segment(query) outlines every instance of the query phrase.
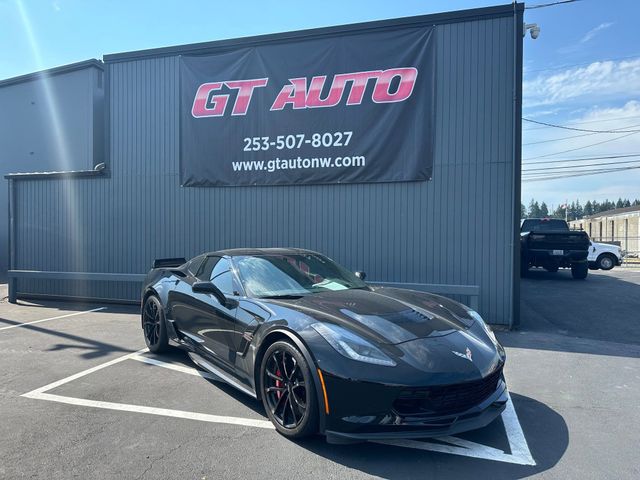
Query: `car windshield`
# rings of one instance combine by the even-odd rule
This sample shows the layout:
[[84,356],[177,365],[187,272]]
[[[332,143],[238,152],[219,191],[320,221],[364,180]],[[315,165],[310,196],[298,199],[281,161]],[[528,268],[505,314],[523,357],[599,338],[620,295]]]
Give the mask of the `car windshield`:
[[311,253],[307,254],[239,256],[233,258],[234,263],[247,294],[254,297],[277,297],[300,296],[321,292],[361,288],[365,288],[366,284],[352,273],[324,256]]

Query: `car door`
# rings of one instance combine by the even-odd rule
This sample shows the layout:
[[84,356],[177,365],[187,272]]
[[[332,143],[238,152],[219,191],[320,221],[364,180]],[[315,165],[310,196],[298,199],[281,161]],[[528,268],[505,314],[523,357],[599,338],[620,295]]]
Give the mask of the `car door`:
[[234,333],[237,308],[238,285],[229,260],[223,257],[208,256],[196,275],[197,279],[201,281],[211,281],[231,302],[227,305],[223,305],[212,294],[198,293],[192,293],[194,301],[192,305],[193,313],[190,320],[189,333],[206,355],[213,357],[216,361],[233,366],[235,360]]

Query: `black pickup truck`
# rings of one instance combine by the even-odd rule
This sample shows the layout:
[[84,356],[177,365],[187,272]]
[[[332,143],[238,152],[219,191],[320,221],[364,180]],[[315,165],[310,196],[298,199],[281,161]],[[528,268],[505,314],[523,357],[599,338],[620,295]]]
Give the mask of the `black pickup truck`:
[[586,232],[569,229],[568,225],[564,220],[542,218],[544,219],[524,219],[521,224],[521,275],[525,276],[530,267],[542,267],[551,272],[556,272],[560,268],[571,268],[573,279],[585,279],[588,274],[588,264],[587,259],[590,240]]

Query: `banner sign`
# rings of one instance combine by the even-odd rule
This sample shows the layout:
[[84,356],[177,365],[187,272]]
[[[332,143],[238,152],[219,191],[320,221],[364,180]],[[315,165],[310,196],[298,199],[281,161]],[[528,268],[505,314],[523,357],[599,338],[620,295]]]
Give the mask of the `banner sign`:
[[433,27],[405,27],[401,29],[354,33],[310,39],[298,39],[241,48],[205,56],[181,56],[180,178],[182,186],[230,186],[422,181],[432,178],[435,96],[435,36]]

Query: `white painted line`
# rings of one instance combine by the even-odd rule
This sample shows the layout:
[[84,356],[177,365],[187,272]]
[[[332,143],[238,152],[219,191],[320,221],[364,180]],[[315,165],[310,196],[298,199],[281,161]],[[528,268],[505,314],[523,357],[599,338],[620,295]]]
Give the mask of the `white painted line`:
[[236,425],[268,429],[275,429],[270,421],[236,417],[222,416],[177,410],[136,405],[120,403],[97,401],[63,396],[46,393],[32,392],[22,395],[22,396],[35,399],[51,401],[73,405],[111,410],[141,413],[194,420],[206,422]]
[[0,327],[0,331],[15,328],[36,324],[53,320],[75,316],[84,314],[94,312],[100,311],[106,309],[106,307],[100,307],[93,309],[89,310],[80,312],[76,312],[49,318],[42,319],[13,325],[2,327]]
[[130,359],[145,363],[180,372],[196,376],[200,376],[211,380],[220,381],[220,378],[208,372],[203,371],[195,368],[182,365],[165,362],[155,359],[151,358],[141,355],[135,355],[137,356],[130,357]]
[[133,359],[194,375],[203,376],[209,375],[196,369],[172,364],[141,356],[141,354],[148,351],[147,348],[127,354],[112,360],[85,370],[21,395],[28,398],[95,408],[142,413],[195,420],[213,423],[220,423],[270,429],[275,429],[270,421],[249,419],[245,418],[214,415],[146,406],[90,400],[45,393],[48,391],[95,372],[122,362],[126,360]]
[[[22,395],[23,397],[80,406],[163,416],[215,423],[227,424],[268,429],[275,429],[270,421],[208,414],[138,405],[90,400],[46,393],[47,391],[102,369],[130,359],[189,374],[208,378],[209,373],[181,365],[164,362],[141,355],[148,350],[143,349],[125,355],[44,386]],[[521,465],[537,465],[531,454],[508,391],[508,402],[502,414],[502,419],[510,448],[510,454],[496,448],[451,436],[438,438],[442,443],[405,439],[376,441],[372,443],[444,453]]]
[[531,454],[525,437],[510,396],[508,392],[507,394],[509,399],[505,409],[502,414],[502,417],[512,455],[516,455],[529,462],[528,465],[534,465],[536,464]]
[[507,391],[508,401],[502,414],[502,418],[509,443],[511,454],[492,447],[456,437],[441,437],[437,440],[449,443],[450,445],[406,439],[376,441],[375,443],[451,454],[522,465],[537,465],[531,454],[518,419],[510,396]]
[[46,392],[77,379],[126,360],[149,350],[145,348],[138,351],[130,353],[112,360],[80,372],[70,376],[44,386],[22,395],[27,397],[34,398],[34,395]]

